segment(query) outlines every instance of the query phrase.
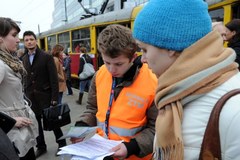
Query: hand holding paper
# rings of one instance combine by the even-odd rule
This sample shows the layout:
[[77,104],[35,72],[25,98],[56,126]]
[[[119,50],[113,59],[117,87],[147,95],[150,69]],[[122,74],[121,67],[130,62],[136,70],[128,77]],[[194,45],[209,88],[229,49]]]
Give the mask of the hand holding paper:
[[112,148],[111,151],[114,152],[113,156],[119,159],[125,159],[127,156],[127,152],[128,154],[126,146],[122,143],[120,143],[120,144]]
[[100,158],[98,157],[103,157],[105,156],[114,154],[114,153],[111,149],[116,146],[122,143],[122,141],[119,141],[109,140],[102,137],[97,134],[94,135],[94,136],[89,139],[79,143],[73,144],[60,148],[61,150],[62,151],[58,152],[58,155],[62,155],[67,154],[74,155],[74,158],[78,158],[77,157],[82,160],[96,160]]

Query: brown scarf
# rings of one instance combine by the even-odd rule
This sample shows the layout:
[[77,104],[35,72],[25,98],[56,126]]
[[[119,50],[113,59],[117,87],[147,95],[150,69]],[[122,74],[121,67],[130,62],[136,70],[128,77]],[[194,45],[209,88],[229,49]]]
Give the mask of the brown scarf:
[[20,61],[18,57],[14,56],[13,56],[9,53],[6,52],[2,50],[0,50],[0,59],[4,62],[16,73],[18,73],[18,72],[22,75],[26,75],[27,73],[24,67],[23,66],[22,62]]
[[220,85],[226,81],[238,72],[237,67],[239,66],[234,61],[236,56],[233,50],[223,47],[222,37],[216,32],[211,32],[200,40],[188,48],[184,50],[178,58],[170,68],[160,76],[158,81],[159,83],[156,92],[155,102],[158,109],[159,110],[156,122],[156,133],[154,143],[154,159],[169,160],[183,160],[184,155],[184,151],[182,133],[182,127],[181,125],[183,117],[183,113],[184,101],[190,102],[196,99]]

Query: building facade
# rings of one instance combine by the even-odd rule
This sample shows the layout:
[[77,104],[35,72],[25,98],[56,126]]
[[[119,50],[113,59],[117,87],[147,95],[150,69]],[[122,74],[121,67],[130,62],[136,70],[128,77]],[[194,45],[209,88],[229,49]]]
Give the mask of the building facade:
[[[53,21],[51,25],[51,28],[55,28],[59,27],[68,23],[73,23],[80,20],[82,15],[86,14],[86,13],[78,1],[79,0],[54,0],[54,10],[52,15],[53,17]],[[109,0],[108,4],[104,12],[104,13],[114,11],[112,10],[117,10],[128,7],[133,7],[137,5],[145,3],[150,0]],[[99,14],[102,4],[107,0],[82,0],[82,5],[92,13],[95,14]]]

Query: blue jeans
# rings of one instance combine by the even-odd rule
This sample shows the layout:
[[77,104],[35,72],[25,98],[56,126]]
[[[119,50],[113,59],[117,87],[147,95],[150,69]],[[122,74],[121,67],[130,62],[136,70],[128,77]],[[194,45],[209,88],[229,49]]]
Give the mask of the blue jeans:
[[84,80],[79,82],[79,87],[80,93],[84,93],[85,90],[87,93],[91,83],[91,79],[87,80]]
[[66,80],[67,90],[68,88],[68,94],[71,95],[73,94],[72,88],[70,87],[72,87],[71,82],[71,80]]
[[58,104],[61,104],[62,102],[63,92],[59,92],[58,95]]

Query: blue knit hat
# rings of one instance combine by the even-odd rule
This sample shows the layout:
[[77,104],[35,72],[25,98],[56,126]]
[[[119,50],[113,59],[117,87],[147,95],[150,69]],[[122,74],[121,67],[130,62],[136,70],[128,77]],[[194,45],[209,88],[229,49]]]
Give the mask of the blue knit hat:
[[211,19],[208,13],[208,7],[206,3],[202,0],[150,0],[148,3],[137,16],[134,25],[133,36],[137,39],[145,43],[164,49],[168,49],[176,51],[181,51],[188,47],[200,39],[207,34],[212,30]]

